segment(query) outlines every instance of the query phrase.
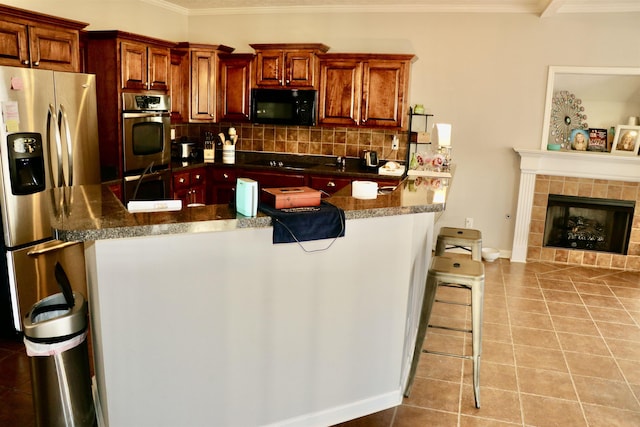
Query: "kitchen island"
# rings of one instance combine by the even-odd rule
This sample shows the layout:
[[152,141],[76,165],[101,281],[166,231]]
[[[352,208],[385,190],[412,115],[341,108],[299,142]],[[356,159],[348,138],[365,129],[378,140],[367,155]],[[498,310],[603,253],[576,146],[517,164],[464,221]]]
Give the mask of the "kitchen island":
[[272,244],[271,218],[261,213],[255,218],[244,217],[225,205],[184,208],[178,212],[130,213],[102,186],[53,190],[54,233],[59,240],[84,241],[98,405],[105,426],[327,426],[400,404],[412,356],[423,289],[431,252],[435,217],[445,207],[446,187],[438,188],[442,181],[405,180],[393,191],[371,200],[352,199],[350,186],[326,200],[346,212],[346,237],[301,243]]

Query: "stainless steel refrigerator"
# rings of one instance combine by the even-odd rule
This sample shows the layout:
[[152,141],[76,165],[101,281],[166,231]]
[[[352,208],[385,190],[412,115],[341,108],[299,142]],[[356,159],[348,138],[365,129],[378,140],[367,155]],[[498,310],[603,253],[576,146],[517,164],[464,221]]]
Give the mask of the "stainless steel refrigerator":
[[100,183],[100,175],[95,80],[94,75],[8,67],[0,67],[0,151],[1,159],[0,198],[3,235],[3,272],[5,301],[0,309],[5,315],[5,323],[9,321],[7,313],[11,314],[11,325],[7,329],[17,333],[22,330],[22,318],[35,302],[44,297],[60,291],[54,276],[54,264],[60,261],[70,279],[73,288],[87,296],[83,245],[79,243],[65,243],[53,239],[49,219],[50,212],[56,208],[50,198],[50,189],[54,187]]

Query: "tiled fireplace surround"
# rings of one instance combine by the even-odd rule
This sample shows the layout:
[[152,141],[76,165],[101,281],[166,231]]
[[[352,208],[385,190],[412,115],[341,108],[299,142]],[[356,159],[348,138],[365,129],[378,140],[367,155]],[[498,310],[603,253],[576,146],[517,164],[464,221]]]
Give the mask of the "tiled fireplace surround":
[[[512,261],[547,261],[556,263],[640,271],[640,158],[615,156],[608,154],[560,152],[548,152],[533,150],[517,150],[521,157],[521,178],[512,257]],[[632,200],[636,202],[627,256],[595,251],[542,247],[548,195],[553,194],[623,200]],[[531,218],[527,225],[527,215]]]

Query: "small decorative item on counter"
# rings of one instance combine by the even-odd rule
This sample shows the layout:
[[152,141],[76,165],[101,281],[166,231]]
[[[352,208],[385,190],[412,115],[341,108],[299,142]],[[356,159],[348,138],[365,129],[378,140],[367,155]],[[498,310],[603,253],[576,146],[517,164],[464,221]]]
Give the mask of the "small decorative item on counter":
[[409,165],[409,167],[411,170],[415,170],[417,169],[419,165],[417,159],[415,151],[412,155]]
[[204,161],[206,163],[211,163],[215,161],[215,147],[214,136],[212,132],[205,132],[205,137],[203,153]]
[[416,104],[414,108],[414,114],[423,114],[425,113],[425,109],[423,105],[424,104]]

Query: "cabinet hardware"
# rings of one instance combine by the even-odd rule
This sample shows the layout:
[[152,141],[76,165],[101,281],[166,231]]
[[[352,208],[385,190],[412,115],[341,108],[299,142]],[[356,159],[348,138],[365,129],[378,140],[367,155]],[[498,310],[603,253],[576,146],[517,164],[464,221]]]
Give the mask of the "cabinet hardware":
[[29,60],[24,60],[22,61],[21,61],[23,65],[29,65]]
[[334,187],[337,185],[332,181],[331,181],[327,183],[327,187]]
[[38,65],[39,67],[39,61],[36,61],[32,64],[37,67]]
[[224,179],[228,179],[229,178],[228,174],[224,173],[223,176]]
[[185,181],[185,179],[184,178],[180,178],[179,181],[179,183],[184,183]]

